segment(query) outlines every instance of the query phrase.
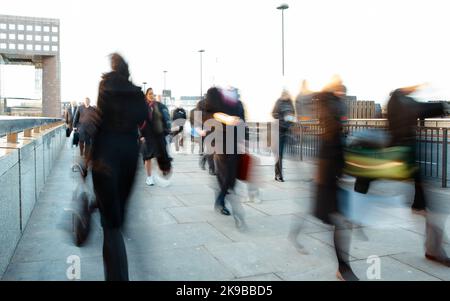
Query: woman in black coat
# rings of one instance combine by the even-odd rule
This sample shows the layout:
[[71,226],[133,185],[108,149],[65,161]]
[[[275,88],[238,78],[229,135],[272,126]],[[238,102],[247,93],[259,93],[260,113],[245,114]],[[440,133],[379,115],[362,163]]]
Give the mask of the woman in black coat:
[[289,134],[290,127],[294,124],[295,118],[295,111],[291,97],[287,91],[283,91],[282,95],[277,101],[273,109],[272,114],[273,118],[278,121],[278,126],[279,130],[278,134],[278,147],[276,151],[275,177],[275,181],[284,182],[282,171],[282,163],[284,150]]
[[337,277],[342,280],[358,280],[351,268],[349,264],[349,253],[351,237],[348,231],[342,231],[345,227],[345,217],[340,213],[338,203],[338,192],[339,194],[338,180],[341,175],[345,163],[343,153],[343,134],[342,120],[345,115],[345,105],[341,99],[345,92],[345,88],[342,84],[338,83],[318,94],[319,108],[319,117],[320,125],[323,131],[319,153],[319,160],[314,215],[325,223],[334,226],[334,242],[335,250],[338,261],[338,266]]
[[[240,156],[237,148],[245,143],[242,136],[238,135],[238,131],[245,130],[245,113],[243,105],[237,96],[228,98],[224,96],[223,90],[216,87],[211,87],[207,92],[205,103],[205,108],[208,115],[213,117],[215,113],[225,114],[234,119],[234,123],[230,124],[226,124],[222,121],[216,120],[222,124],[214,128],[214,135],[217,140],[214,143],[214,161],[217,168],[216,173],[217,179],[219,184],[220,190],[215,202],[215,210],[224,215],[231,215],[225,204],[226,195],[230,193],[234,188],[237,177]],[[227,131],[233,131],[233,136],[227,135]],[[232,150],[230,145],[234,146]],[[234,139],[231,142],[230,138]]]
[[94,188],[101,216],[101,222],[104,233],[103,255],[105,278],[110,281],[129,281],[126,250],[121,230],[124,220],[126,204],[131,191],[135,176],[139,152],[138,135],[138,126],[143,124],[147,117],[147,108],[144,96],[140,88],[132,84],[129,77],[128,65],[120,55],[114,53],[111,57],[111,72],[104,74],[100,83],[97,103],[98,107],[97,129],[92,148],[92,164]]

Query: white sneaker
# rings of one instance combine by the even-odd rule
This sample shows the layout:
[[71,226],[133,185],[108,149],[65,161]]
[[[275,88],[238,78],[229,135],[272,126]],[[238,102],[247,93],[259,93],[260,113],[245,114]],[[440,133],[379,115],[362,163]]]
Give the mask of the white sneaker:
[[152,176],[148,176],[150,177],[147,177],[146,181],[146,185],[151,186],[153,186],[155,184],[154,181],[153,177]]
[[168,187],[170,184],[170,180],[166,179],[162,177],[156,176],[155,178],[155,182],[158,186],[163,187]]

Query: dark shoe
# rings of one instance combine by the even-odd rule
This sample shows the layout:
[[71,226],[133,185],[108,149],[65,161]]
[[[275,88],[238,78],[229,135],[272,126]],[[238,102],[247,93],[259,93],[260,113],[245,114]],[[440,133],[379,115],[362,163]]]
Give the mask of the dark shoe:
[[284,180],[282,176],[275,176],[275,180],[279,182],[284,182]]
[[219,213],[223,214],[221,215],[225,215],[227,216],[231,215],[229,211],[226,207],[219,206],[215,206],[215,210]]
[[215,176],[216,174],[214,170],[215,169],[209,169],[209,173],[210,175]]
[[448,257],[440,258],[426,253],[425,256],[428,260],[434,261],[444,265],[445,266],[450,267],[450,258]]
[[346,264],[341,264],[338,268],[338,270],[336,274],[337,278],[342,281],[359,281],[359,279],[353,272],[351,268],[351,267]]

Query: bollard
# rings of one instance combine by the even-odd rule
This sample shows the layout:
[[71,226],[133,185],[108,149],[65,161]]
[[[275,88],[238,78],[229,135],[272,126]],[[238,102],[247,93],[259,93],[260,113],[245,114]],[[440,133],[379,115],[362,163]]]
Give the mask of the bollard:
[[24,131],[24,137],[32,137],[32,129],[27,129],[25,130]]
[[18,134],[16,133],[11,133],[7,135],[7,143],[17,143],[18,139]]

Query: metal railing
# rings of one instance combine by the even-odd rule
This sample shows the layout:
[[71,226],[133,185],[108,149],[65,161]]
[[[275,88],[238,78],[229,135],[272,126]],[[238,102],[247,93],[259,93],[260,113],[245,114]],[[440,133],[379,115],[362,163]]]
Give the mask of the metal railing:
[[32,130],[39,132],[40,128],[45,129],[52,126],[57,124],[62,123],[63,120],[59,118],[32,117],[20,117],[4,116],[0,116],[0,137],[7,136],[9,142],[13,142],[17,140],[17,133],[24,132],[26,136],[30,135]]
[[[420,166],[422,174],[425,177],[441,181],[442,187],[448,187],[450,164],[448,160],[450,127],[418,126],[416,130],[416,161]],[[322,130],[316,121],[296,123],[290,130],[285,148],[285,156],[295,160],[311,160],[318,157],[320,146]],[[250,139],[249,146],[250,151],[259,154],[270,155],[274,152],[270,134],[273,126],[270,122],[248,123]],[[377,128],[386,129],[386,124],[385,120],[357,120],[350,120],[344,127],[344,133],[350,135],[355,132],[364,130],[370,128]],[[429,120],[424,123],[430,125]],[[261,141],[266,138],[268,141]]]

